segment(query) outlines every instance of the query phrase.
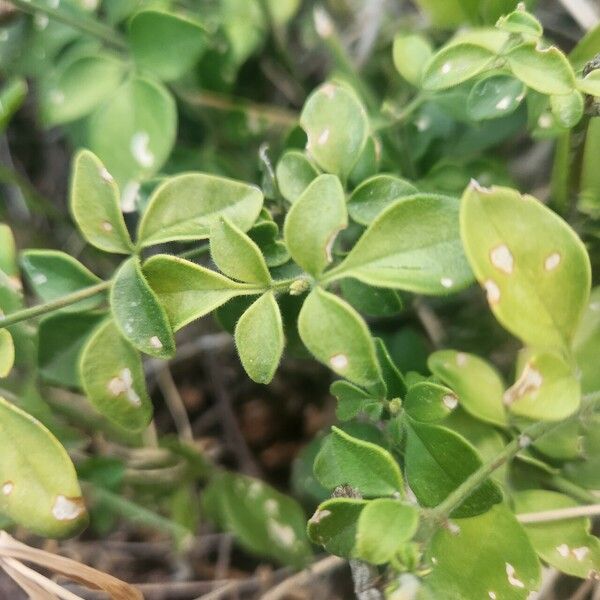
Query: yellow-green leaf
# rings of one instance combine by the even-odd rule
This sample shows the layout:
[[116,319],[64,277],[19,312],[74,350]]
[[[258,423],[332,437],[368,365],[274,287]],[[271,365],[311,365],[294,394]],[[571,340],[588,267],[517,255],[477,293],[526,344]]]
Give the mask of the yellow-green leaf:
[[364,320],[351,306],[336,296],[317,287],[306,299],[299,314],[298,323],[299,334],[303,342],[312,354],[320,361],[330,367],[333,371],[358,385],[366,387],[376,385],[382,378],[376,355],[375,345]]
[[503,401],[504,385],[501,377],[497,370],[487,362],[472,354],[450,350],[441,350],[429,355],[428,366],[434,375],[455,391],[458,397],[458,403],[473,416],[481,420],[500,426],[505,426],[507,422]]
[[301,113],[300,122],[308,137],[307,151],[319,166],[327,172],[339,175],[342,179],[346,179],[360,155],[366,143],[369,130],[368,118],[364,108],[354,92],[346,87],[332,83],[326,83],[315,90],[308,98]]
[[235,329],[235,342],[240,359],[246,372],[252,380],[258,383],[267,384],[272,380],[282,355],[284,347],[284,338],[281,314],[273,293],[269,292],[264,294],[247,309],[240,318]]
[[504,396],[504,400],[512,413],[524,417],[536,420],[561,421],[576,411],[579,406],[581,398],[580,384],[570,366],[558,354],[542,353],[535,354],[528,359],[517,380]]
[[211,312],[232,298],[239,295],[256,294],[260,292],[256,287],[235,282],[214,271],[178,257],[163,255],[158,255],[149,259],[143,266],[143,272],[150,286],[156,294],[160,303],[164,307],[174,332],[191,322]]
[[6,329],[0,329],[0,378],[6,377],[10,372],[14,364],[15,352],[14,343],[10,332]]
[[543,48],[534,42],[520,45],[509,51],[507,55],[508,64],[514,75],[529,87],[544,94],[568,94],[575,89],[575,75],[573,69],[564,54],[555,47]]
[[175,343],[166,313],[157,296],[146,280],[137,257],[133,257],[124,262],[116,274],[112,285],[110,297],[111,307],[115,322],[123,336],[137,349],[147,354],[160,358],[169,358],[175,354]]
[[194,20],[175,14],[164,11],[154,10],[142,10],[134,15],[130,22],[128,35],[134,60],[139,68],[155,73],[161,80],[170,81],[176,79],[191,70],[201,55],[207,44],[207,40],[205,31],[201,24]]
[[451,88],[474,77],[492,64],[496,54],[485,48],[471,43],[455,43],[442,49],[433,55],[425,67],[422,77],[422,86],[425,90],[436,91]]
[[286,217],[284,228],[284,238],[288,249],[294,261],[313,276],[318,277],[332,260],[332,248],[339,231],[347,226],[347,215],[344,192],[339,179],[334,175],[325,174],[318,177],[312,181],[292,206]]
[[399,549],[415,535],[419,522],[419,513],[416,507],[405,504],[395,499],[379,498],[368,503],[361,512],[358,521],[355,554],[360,558],[372,564],[385,564],[391,560]]
[[123,338],[112,320],[108,320],[97,328],[84,347],[80,360],[80,377],[83,388],[90,401],[101,414],[121,427],[131,431],[139,431],[147,427],[152,417],[152,405],[146,390],[143,367],[139,353]]
[[377,216],[343,261],[327,274],[332,280],[344,277],[352,277],[373,286],[403,289],[426,294],[445,294],[462,288],[472,280],[472,274],[463,251],[459,231],[459,202],[453,198],[429,194],[416,194],[396,201]]
[[336,427],[332,427],[332,433],[328,436],[315,460],[314,471],[316,477],[325,488],[332,489],[340,485],[348,485],[357,489],[360,494],[369,497],[388,496],[398,493],[403,495],[404,487],[401,473],[397,463],[391,454],[379,445],[356,438]]
[[582,242],[568,224],[534,198],[508,188],[494,187],[488,190],[472,183],[463,196],[461,212],[461,233],[466,253],[477,278],[486,291],[490,307],[502,325],[529,345],[536,347],[562,347],[569,345],[589,297],[591,275],[589,258]]
[[71,184],[70,201],[71,212],[78,227],[85,239],[94,246],[104,251],[127,254],[131,252],[133,248],[120,207],[119,190],[112,176],[97,157],[91,152],[84,150],[77,154],[74,160]]
[[41,536],[59,538],[75,535],[87,524],[87,514],[74,467],[66,451],[54,436],[44,426],[31,416],[0,397],[0,511],[20,525]]
[[211,228],[210,245],[211,257],[219,269],[226,275],[243,282],[269,286],[271,281],[271,277],[264,257],[258,245],[227,218],[223,217]]
[[259,214],[263,203],[263,195],[260,189],[255,186],[223,177],[200,173],[188,173],[169,178],[153,192],[138,228],[139,243],[143,247],[175,240],[190,241],[209,238],[211,227],[224,215],[242,231],[246,231],[252,226]]
[[[540,558],[553,567],[564,573],[585,579],[593,572],[600,572],[600,542],[597,537],[590,534],[591,523],[589,519],[581,517],[534,523],[525,523],[524,528],[533,546]],[[556,492],[544,490],[529,490],[515,493],[513,497],[516,512],[524,514],[573,508],[578,506],[577,502],[565,495]]]

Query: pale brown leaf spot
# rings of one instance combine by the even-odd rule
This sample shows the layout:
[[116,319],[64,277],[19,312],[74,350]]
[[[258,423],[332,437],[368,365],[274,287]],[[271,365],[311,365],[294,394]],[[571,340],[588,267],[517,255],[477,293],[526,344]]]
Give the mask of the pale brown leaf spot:
[[534,394],[539,390],[543,383],[543,375],[529,363],[525,367],[520,377],[505,393],[503,398],[506,405],[510,405],[517,400],[528,394]]
[[331,357],[330,362],[331,367],[335,370],[345,370],[348,366],[349,363],[347,355],[343,354],[342,352]]
[[486,291],[488,303],[491,305],[497,304],[500,300],[501,294],[500,289],[496,283],[492,280],[486,280],[483,285]]
[[561,256],[558,252],[554,252],[545,259],[544,263],[544,267],[546,271],[551,271],[558,267],[561,261]]
[[153,348],[158,349],[164,348],[163,347],[163,345],[158,336],[152,336],[150,339],[150,344]]
[[510,250],[506,244],[500,244],[492,249],[490,252],[490,261],[494,267],[507,274],[512,274],[514,267],[514,259]]
[[100,169],[100,175],[101,177],[105,182],[110,183],[114,181],[114,179],[107,169],[104,167]]
[[12,481],[6,481],[2,486],[2,491],[3,495],[8,496],[11,494],[14,488],[14,485]]
[[450,410],[454,410],[457,407],[458,403],[458,398],[454,395],[448,394],[443,397],[442,401],[445,406]]
[[55,500],[52,510],[52,514],[57,520],[64,521],[70,521],[76,519],[80,516],[85,513],[85,506],[82,497],[70,498],[63,495],[58,495]]
[[506,565],[506,573],[509,584],[515,587],[521,588],[525,587],[524,583],[516,577],[516,572],[514,566],[509,563],[505,563]]
[[309,523],[314,524],[318,524],[324,519],[328,517],[332,514],[329,510],[324,509],[322,510],[317,510],[309,520]]

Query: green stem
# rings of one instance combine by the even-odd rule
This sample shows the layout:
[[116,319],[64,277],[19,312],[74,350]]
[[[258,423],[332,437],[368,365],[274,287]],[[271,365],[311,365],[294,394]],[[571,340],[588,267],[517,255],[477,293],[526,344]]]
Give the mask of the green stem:
[[0,320],[0,329],[6,328],[22,321],[34,318],[53,311],[59,310],[107,290],[111,284],[111,281],[103,281],[95,285],[77,291],[58,299],[42,304],[21,310],[8,315]]
[[206,243],[195,248],[176,254],[180,258],[186,259],[188,260],[202,255],[210,251],[210,243]]
[[548,485],[559,491],[564,492],[580,502],[592,504],[598,502],[598,497],[588,490],[558,475],[555,475],[548,480]]
[[161,531],[173,537],[179,546],[183,547],[191,545],[193,535],[188,529],[177,523],[163,516],[110,491],[87,482],[84,482],[84,490],[89,497],[94,501],[102,503],[113,511],[129,521],[146,526],[153,529]]
[[128,46],[126,42],[118,32],[111,28],[95,20],[85,16],[73,14],[59,9],[53,8],[42,3],[38,0],[9,0],[13,5],[24,12],[31,14],[42,13],[55,20],[96,38],[106,43],[122,50],[127,50]]
[[[482,466],[474,472],[454,490],[450,493],[444,501],[434,508],[428,511],[427,516],[429,521],[438,524],[444,522],[456,508],[460,506],[469,495],[485,482],[488,477],[501,466],[515,457],[518,453],[541,437],[565,423],[565,421],[558,422],[539,422],[532,425],[511,442],[492,460]],[[596,392],[585,397],[581,409],[567,420],[577,419],[581,412],[593,407],[600,399],[600,392]]]

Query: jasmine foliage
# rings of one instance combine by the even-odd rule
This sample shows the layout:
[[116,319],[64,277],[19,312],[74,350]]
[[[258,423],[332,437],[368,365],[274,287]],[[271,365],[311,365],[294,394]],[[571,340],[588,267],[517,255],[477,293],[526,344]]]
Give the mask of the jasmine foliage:
[[[291,144],[283,151],[264,190],[251,183],[198,171],[172,175],[161,172],[173,144],[175,113],[171,94],[161,81],[176,81],[207,53],[207,30],[190,15],[143,9],[129,21],[126,48],[140,73],[126,76],[124,58],[94,53],[65,60],[42,94],[49,124],[89,116],[87,146],[73,161],[69,209],[84,242],[106,253],[125,255],[111,277],[104,282],[72,256],[49,250],[25,250],[19,272],[11,231],[1,228],[0,373],[5,378],[28,347],[22,321],[48,313],[38,327],[37,373],[46,382],[83,392],[105,424],[132,440],[149,427],[153,410],[144,375],[145,357],[168,359],[176,354],[175,332],[219,309],[229,310],[240,364],[254,382],[269,384],[293,340],[340,378],[330,386],[344,429],[335,427],[311,448],[319,503],[307,526],[299,502],[252,478],[207,467],[190,449],[176,448],[208,482],[204,508],[210,517],[251,551],[300,568],[311,559],[310,541],[332,553],[378,565],[390,594],[401,584],[401,573],[417,575],[423,598],[524,599],[539,586],[542,561],[579,578],[600,570],[600,543],[584,518],[557,523],[520,523],[517,515],[577,506],[575,499],[534,486],[538,480],[548,486],[559,475],[581,490],[598,487],[599,440],[597,355],[600,350],[599,289],[593,290],[589,252],[575,230],[549,206],[506,185],[463,184],[463,172],[477,172],[475,162],[451,167],[452,179],[442,163],[418,180],[379,166],[378,146],[395,120],[383,123],[348,81],[329,80],[309,95],[297,121],[307,140],[305,150]],[[414,152],[445,135],[444,105],[464,123],[476,123],[486,148],[503,139],[502,130],[528,121],[531,134],[567,135],[583,116],[583,94],[598,95],[597,77],[546,43],[540,23],[521,6],[489,27],[460,32],[438,50],[421,34],[398,34],[393,47],[394,66],[416,96],[405,116],[418,132]],[[44,536],[69,535],[86,520],[71,460],[52,432],[4,399],[1,404],[0,510],[16,523]],[[393,347],[373,333],[378,319],[396,317],[431,295],[442,306],[462,303],[463,293],[477,295],[504,329],[524,344],[509,382],[487,358],[456,349],[437,350],[414,371]],[[588,163],[599,138],[590,127],[583,160],[581,209],[593,213],[600,204],[597,170]],[[224,21],[237,62],[252,52],[250,38],[237,38],[231,21]],[[18,284],[20,272],[43,305],[26,309]],[[452,21],[451,3],[426,2],[438,22]],[[95,73],[104,73],[105,87],[90,86],[81,97],[76,92]],[[147,200],[141,203],[135,186],[143,180],[149,187]],[[175,43],[184,61],[158,49]],[[466,136],[456,140],[457,147],[481,148]],[[65,98],[61,109],[49,107],[59,91]],[[538,475],[522,485],[525,467]],[[182,256],[174,243],[194,244]],[[212,262],[192,259],[208,251]],[[370,423],[367,429],[353,430],[358,421]],[[570,443],[581,435],[583,449]],[[504,183],[498,170],[491,179]]]

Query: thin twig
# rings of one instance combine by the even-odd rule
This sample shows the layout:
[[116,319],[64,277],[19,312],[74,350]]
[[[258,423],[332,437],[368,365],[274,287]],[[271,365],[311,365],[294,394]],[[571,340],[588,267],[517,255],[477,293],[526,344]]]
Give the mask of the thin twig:
[[231,112],[239,111],[245,113],[248,117],[265,121],[283,127],[291,127],[297,124],[299,117],[296,113],[282,107],[255,103],[247,100],[204,90],[200,91],[191,91],[176,88],[174,90],[177,96],[183,101],[189,105],[215,109],[220,111]]
[[206,357],[206,364],[208,368],[209,381],[218,406],[227,443],[233,448],[238,458],[241,471],[249,475],[256,477],[260,476],[261,471],[248,446],[239,426],[237,419],[232,407],[231,399],[222,376],[221,366],[217,364],[217,360],[214,354],[211,354]]
[[183,401],[172,375],[168,364],[164,364],[162,369],[158,371],[157,382],[175,424],[180,439],[185,441],[192,442],[194,441],[191,424]]
[[41,13],[57,21],[96,38],[121,50],[125,50],[129,47],[121,35],[117,31],[110,27],[85,15],[77,14],[65,11],[58,8],[54,8],[37,0],[11,0],[12,4],[24,12],[31,14]]
[[523,513],[517,515],[517,519],[522,523],[537,523],[563,520],[581,517],[592,517],[600,515],[600,504],[581,506],[550,510],[531,513]]
[[316,578],[321,577],[340,568],[346,564],[345,560],[336,556],[328,556],[290,577],[274,587],[262,596],[262,600],[281,600],[289,597],[296,588],[304,587]]

